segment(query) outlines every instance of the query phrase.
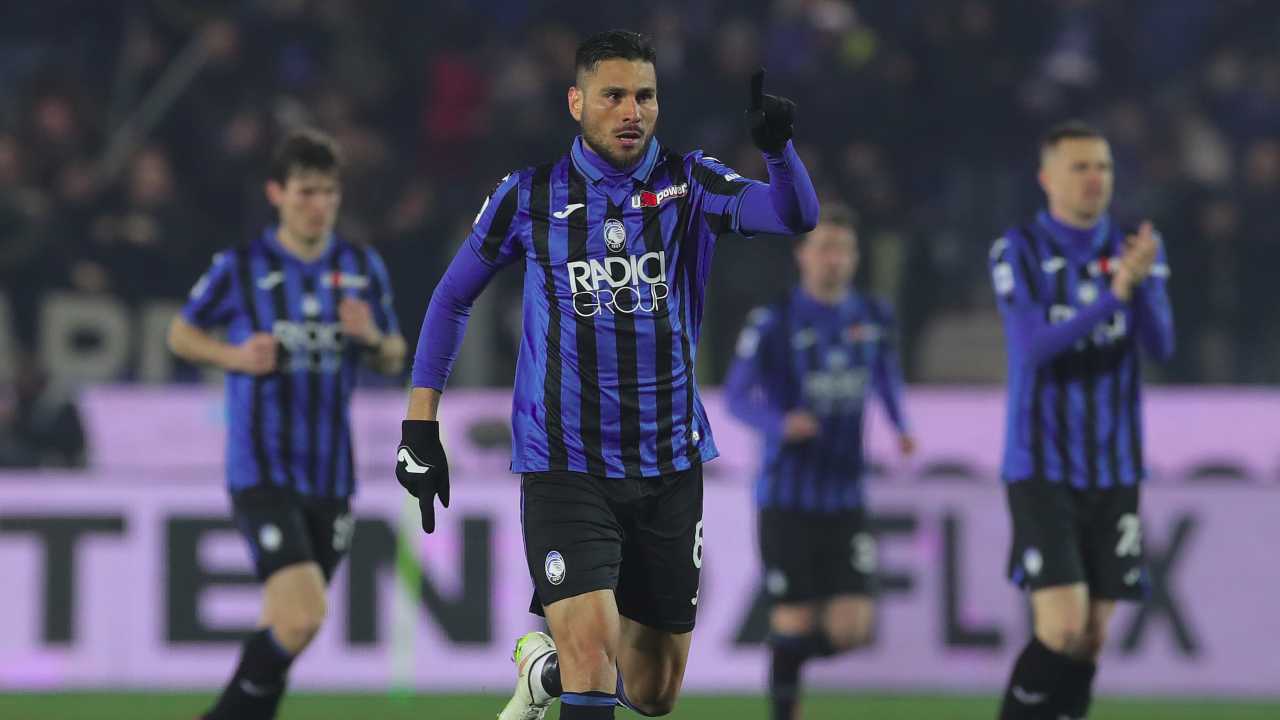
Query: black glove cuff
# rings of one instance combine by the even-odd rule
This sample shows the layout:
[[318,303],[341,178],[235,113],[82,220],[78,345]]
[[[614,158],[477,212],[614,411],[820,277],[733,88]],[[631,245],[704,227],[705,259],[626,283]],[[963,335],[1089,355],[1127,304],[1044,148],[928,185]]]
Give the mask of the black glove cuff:
[[439,442],[439,422],[432,420],[402,420],[402,444],[411,446],[419,446],[423,444]]

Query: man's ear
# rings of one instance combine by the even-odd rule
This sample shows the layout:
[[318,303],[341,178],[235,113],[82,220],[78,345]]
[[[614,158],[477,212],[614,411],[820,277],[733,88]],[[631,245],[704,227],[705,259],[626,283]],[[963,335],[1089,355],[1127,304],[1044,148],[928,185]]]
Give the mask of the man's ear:
[[576,86],[572,86],[568,89],[567,98],[569,111],[574,120],[580,122],[582,114],[582,108],[584,96],[581,90]]

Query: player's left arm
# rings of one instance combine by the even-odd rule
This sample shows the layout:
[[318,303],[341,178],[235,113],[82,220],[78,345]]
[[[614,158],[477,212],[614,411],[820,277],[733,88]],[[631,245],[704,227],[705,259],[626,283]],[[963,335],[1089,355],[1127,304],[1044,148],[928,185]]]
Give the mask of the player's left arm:
[[819,218],[819,202],[811,179],[792,142],[796,104],[788,98],[763,93],[764,70],[760,69],[752,76],[749,106],[746,113],[753,141],[764,156],[769,178],[769,184],[753,183],[743,191],[738,207],[736,227],[742,233],[798,234],[808,232],[816,226]]
[[759,233],[791,235],[807,232],[817,225],[819,214],[819,203],[810,176],[791,142],[795,105],[791,100],[762,93],[763,70],[752,78],[752,101],[747,113],[753,139],[764,155],[769,176],[768,184],[744,177],[715,158],[695,153],[690,178],[700,190],[698,208],[715,233],[735,232],[746,235]]
[[1161,362],[1172,358],[1176,343],[1172,309],[1167,289],[1170,272],[1165,246],[1161,237],[1157,233],[1156,238],[1158,244],[1157,257],[1146,278],[1135,290],[1133,307],[1138,338],[1145,352]]
[[370,275],[367,297],[345,297],[339,307],[339,318],[345,335],[368,350],[367,358],[370,365],[379,372],[388,375],[395,375],[403,370],[407,353],[407,345],[400,331],[393,304],[389,275],[383,261],[376,251],[370,248],[365,249]]
[[904,401],[904,379],[896,343],[896,329],[891,309],[885,304],[876,303],[880,322],[879,350],[875,355],[871,370],[873,390],[880,399],[887,414],[897,431],[899,439],[899,445],[904,455],[912,454],[916,445],[906,415]]
[[788,409],[779,402],[778,384],[785,382],[785,374],[772,367],[769,359],[777,330],[776,310],[762,307],[751,311],[736,343],[734,360],[726,377],[724,392],[727,408],[740,421],[767,435],[781,435],[785,416]]

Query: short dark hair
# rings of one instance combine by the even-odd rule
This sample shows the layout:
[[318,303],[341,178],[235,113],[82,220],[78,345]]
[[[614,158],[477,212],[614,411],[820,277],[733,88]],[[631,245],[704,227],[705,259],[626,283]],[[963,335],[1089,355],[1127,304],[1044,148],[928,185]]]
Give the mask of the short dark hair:
[[273,154],[269,170],[269,179],[282,184],[286,183],[290,174],[296,171],[315,171],[323,173],[339,173],[341,168],[341,159],[337,143],[332,137],[315,129],[305,128],[292,131],[278,145]]
[[600,62],[611,59],[638,60],[650,63],[656,63],[656,51],[650,39],[643,34],[631,31],[615,29],[601,32],[591,36],[580,44],[575,55],[575,69],[577,73],[594,72]]
[[1102,132],[1094,126],[1080,120],[1069,120],[1053,126],[1042,136],[1040,146],[1042,152],[1052,149],[1063,140],[1082,139],[1106,139]]

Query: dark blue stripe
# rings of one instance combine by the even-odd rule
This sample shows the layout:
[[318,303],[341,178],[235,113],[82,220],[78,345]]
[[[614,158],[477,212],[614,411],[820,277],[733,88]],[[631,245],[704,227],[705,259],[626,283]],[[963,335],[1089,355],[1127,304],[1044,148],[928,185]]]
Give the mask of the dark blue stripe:
[[[271,379],[272,386],[275,390],[274,419],[274,430],[277,458],[281,465],[286,479],[287,486],[297,492],[300,488],[293,466],[293,410],[292,373],[288,372],[291,356],[289,350],[284,344],[277,342],[277,368]],[[272,308],[272,332],[276,322],[289,320],[289,301],[287,295],[287,280],[281,259],[275,251],[267,250],[266,255],[270,272],[280,274],[282,281],[275,283],[270,292]]]

